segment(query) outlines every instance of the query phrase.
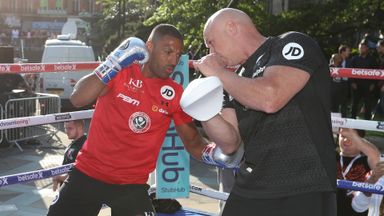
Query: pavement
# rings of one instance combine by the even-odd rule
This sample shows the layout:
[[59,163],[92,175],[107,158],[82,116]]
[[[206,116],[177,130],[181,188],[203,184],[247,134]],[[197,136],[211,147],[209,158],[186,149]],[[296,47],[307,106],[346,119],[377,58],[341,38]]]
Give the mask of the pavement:
[[[25,142],[20,144],[22,151],[16,146],[8,147],[0,146],[0,177],[24,172],[50,168],[61,165],[65,148],[70,142],[64,133],[62,125],[56,130],[57,133],[39,137],[32,141]],[[52,189],[52,180],[49,178],[30,182],[0,187],[0,216],[39,216],[46,215],[48,208],[56,193]],[[191,158],[191,172],[190,179],[191,185],[195,185],[204,188],[217,190],[218,186],[216,178],[217,173],[215,168],[210,166],[205,165]],[[177,199],[182,206],[189,209],[193,209],[214,215],[217,215],[219,211],[219,205],[217,200],[199,195],[191,193],[189,199]],[[98,216],[111,216],[110,208],[103,208]]]

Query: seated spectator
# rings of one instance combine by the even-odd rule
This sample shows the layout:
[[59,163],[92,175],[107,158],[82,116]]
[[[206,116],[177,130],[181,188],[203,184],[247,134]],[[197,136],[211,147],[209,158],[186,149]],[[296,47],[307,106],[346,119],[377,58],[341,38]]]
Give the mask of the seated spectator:
[[[85,133],[85,125],[84,120],[76,120],[72,121],[69,121],[64,123],[65,132],[66,132],[68,138],[73,140],[66,149],[64,154],[63,165],[67,164],[74,163],[78,153],[82,147],[87,137]],[[65,180],[68,176],[69,175],[65,174],[63,175],[58,175],[53,177],[53,189],[55,192],[58,188]]]
[[[340,179],[353,181],[366,182],[368,174],[375,166],[379,160],[380,152],[377,147],[365,139],[364,138],[364,131],[345,128],[340,128],[339,133],[338,142],[340,150],[336,155],[337,161],[337,178]],[[353,210],[351,204],[353,196],[353,191],[342,189],[337,189],[337,202],[338,216],[346,216],[365,215],[368,213],[358,213]]]
[[[358,191],[360,192],[356,192],[354,197],[352,200],[352,208],[357,212],[364,212],[368,210],[368,216],[380,216],[384,215],[384,210],[383,195],[381,194],[374,194],[362,192]],[[382,187],[384,187],[384,178],[382,177],[384,173],[384,161],[380,161],[375,167],[372,172],[372,173],[366,182],[372,184],[378,185]]]

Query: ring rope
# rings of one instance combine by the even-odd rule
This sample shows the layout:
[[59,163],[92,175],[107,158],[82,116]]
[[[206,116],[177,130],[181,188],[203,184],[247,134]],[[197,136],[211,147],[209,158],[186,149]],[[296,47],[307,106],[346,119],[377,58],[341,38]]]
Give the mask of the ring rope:
[[[44,179],[49,178],[53,176],[64,174],[69,172],[74,165],[73,163],[68,164],[47,169],[43,169],[34,171],[26,172],[12,175],[0,176],[0,188],[5,186]],[[378,185],[362,182],[351,181],[345,180],[337,180],[337,187],[343,189],[379,194],[384,194],[384,186]],[[190,192],[212,198],[225,201],[228,197],[229,193],[222,192],[215,190],[211,189],[207,189],[194,185],[190,185]],[[154,187],[153,185],[149,191],[153,191]]]
[[[0,64],[0,73],[30,73],[53,72],[71,72],[89,70],[94,70],[98,65],[99,67],[100,62],[64,62],[62,63],[22,63],[4,64]],[[371,79],[384,80],[384,69],[377,69],[355,68],[342,68],[330,67],[330,73],[332,77],[345,77],[363,79]],[[194,69],[193,62],[197,60],[189,60],[189,67]],[[231,67],[230,70],[235,70],[237,67]]]
[[[0,120],[0,130],[15,128],[31,126],[47,124],[52,123],[63,122],[72,120],[93,118],[92,117],[94,110],[90,109],[91,110],[86,110],[70,112],[51,114],[36,116],[21,117],[5,119]],[[368,120],[363,120],[347,118],[336,117],[332,116],[331,119],[333,127],[338,127],[358,129],[374,131],[384,132],[384,122]]]

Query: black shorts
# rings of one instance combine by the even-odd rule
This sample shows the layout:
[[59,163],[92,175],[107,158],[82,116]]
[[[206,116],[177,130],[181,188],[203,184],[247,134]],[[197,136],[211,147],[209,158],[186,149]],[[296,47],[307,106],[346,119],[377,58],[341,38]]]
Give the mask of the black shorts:
[[60,189],[59,195],[53,201],[49,209],[48,216],[97,216],[103,203],[104,204],[108,205],[111,209],[113,216],[124,216],[131,215],[133,216],[156,215],[147,191],[149,186],[145,184],[119,185],[107,184],[92,178],[84,174],[77,169],[73,169],[70,173],[68,178]]
[[266,216],[336,216],[336,194],[332,192],[317,192],[315,193],[310,193],[287,197],[274,199],[250,199],[241,197],[235,194],[231,193],[227,201],[222,216],[249,216],[249,215]]

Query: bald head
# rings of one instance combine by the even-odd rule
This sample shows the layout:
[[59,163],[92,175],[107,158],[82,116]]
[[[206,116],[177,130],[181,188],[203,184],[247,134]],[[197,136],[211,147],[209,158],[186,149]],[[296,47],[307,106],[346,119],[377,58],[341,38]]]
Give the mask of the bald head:
[[204,38],[206,46],[210,49],[210,53],[215,53],[225,65],[236,65],[243,62],[265,41],[265,37],[260,34],[253,23],[251,19],[247,14],[240,10],[232,8],[225,8],[214,13],[207,21],[204,28]]
[[232,8],[224,8],[214,13],[207,21],[205,25],[205,31],[217,26],[221,27],[227,23],[229,21],[234,22],[243,26],[244,25],[249,25],[254,26],[251,19],[250,18],[247,14],[240,10]]

